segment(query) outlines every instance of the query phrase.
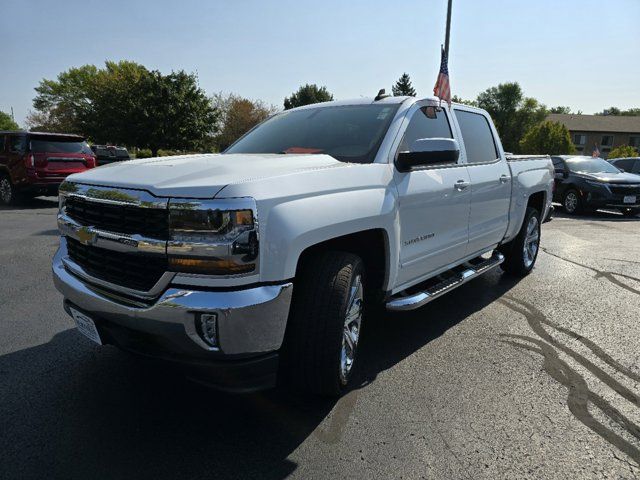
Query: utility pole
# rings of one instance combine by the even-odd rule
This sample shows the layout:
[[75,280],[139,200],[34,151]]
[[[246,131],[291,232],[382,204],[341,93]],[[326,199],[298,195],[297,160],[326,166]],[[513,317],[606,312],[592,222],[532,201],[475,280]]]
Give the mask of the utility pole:
[[448,60],[449,56],[449,52],[450,34],[451,18],[452,4],[452,0],[448,0],[447,21],[446,25],[446,29],[445,48],[444,46],[446,56]]

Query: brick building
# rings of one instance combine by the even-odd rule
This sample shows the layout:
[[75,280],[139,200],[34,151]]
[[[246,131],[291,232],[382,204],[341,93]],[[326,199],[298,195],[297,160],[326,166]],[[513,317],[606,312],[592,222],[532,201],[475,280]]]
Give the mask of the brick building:
[[623,145],[631,145],[640,151],[640,116],[594,115],[562,114],[550,114],[546,119],[564,124],[571,134],[571,138],[579,154],[591,155],[595,146],[599,149],[601,157],[606,158],[612,149]]

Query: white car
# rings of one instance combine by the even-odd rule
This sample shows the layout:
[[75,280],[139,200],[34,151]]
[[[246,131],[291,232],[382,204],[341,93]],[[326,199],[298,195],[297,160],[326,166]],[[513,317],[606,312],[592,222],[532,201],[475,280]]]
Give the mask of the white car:
[[550,211],[554,170],[549,157],[506,157],[493,123],[486,111],[462,105],[440,107],[437,98],[379,97],[372,99],[323,103],[280,112],[253,129],[223,153],[144,159],[112,164],[69,177],[61,189],[58,223],[62,237],[53,262],[54,284],[64,296],[64,309],[74,317],[80,330],[95,342],[114,344],[126,350],[187,365],[191,375],[222,389],[245,391],[274,386],[279,379],[310,393],[338,395],[349,385],[361,332],[367,321],[365,305],[383,304],[391,311],[415,309],[496,266],[519,276],[532,270],[538,251],[541,224]]

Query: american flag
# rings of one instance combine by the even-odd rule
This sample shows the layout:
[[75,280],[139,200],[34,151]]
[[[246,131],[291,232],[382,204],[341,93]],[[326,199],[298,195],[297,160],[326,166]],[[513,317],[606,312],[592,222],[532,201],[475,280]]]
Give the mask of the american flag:
[[443,47],[441,54],[441,64],[439,74],[434,89],[434,95],[440,98],[441,101],[444,100],[451,106],[451,93],[449,81],[448,62],[448,57]]
[[597,146],[597,144],[594,144],[594,148],[592,153],[592,157],[595,158],[600,156],[600,152]]

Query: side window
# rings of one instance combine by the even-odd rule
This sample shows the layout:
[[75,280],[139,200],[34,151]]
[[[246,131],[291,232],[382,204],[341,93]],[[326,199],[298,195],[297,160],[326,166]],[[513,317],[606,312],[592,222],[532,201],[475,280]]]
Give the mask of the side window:
[[633,170],[633,174],[634,173],[640,174],[640,159],[638,160],[636,160],[635,163]]
[[22,153],[24,148],[23,147],[23,141],[22,137],[16,136],[13,136],[9,137],[9,152],[14,153]]
[[627,172],[631,172],[633,168],[634,164],[634,160],[632,159],[625,159],[613,162],[616,167],[622,169]]
[[468,164],[490,162],[495,161],[498,157],[495,141],[487,119],[483,115],[475,113],[455,109],[456,118],[460,127],[463,142],[464,142]]
[[[450,126],[444,110],[436,111],[435,107],[428,110],[426,106],[416,111],[413,115],[408,125],[400,144],[399,151],[409,151],[416,140],[428,138],[452,138],[452,134]],[[428,113],[432,114],[429,117]]]

